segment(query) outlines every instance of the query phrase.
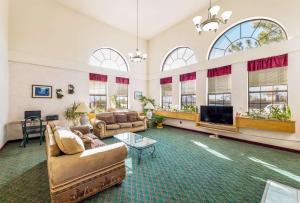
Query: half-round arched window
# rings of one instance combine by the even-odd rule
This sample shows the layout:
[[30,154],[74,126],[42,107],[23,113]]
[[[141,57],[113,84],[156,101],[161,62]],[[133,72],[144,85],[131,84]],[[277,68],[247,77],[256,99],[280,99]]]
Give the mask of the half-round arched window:
[[270,44],[275,42],[279,42],[287,39],[287,35],[285,31],[282,26],[275,22],[267,19],[251,19],[253,20],[248,20],[238,24],[232,27],[225,32],[216,40],[211,49],[208,58],[209,60],[232,54],[233,53],[250,49],[262,46],[266,44]]
[[97,50],[93,52],[93,53],[90,57],[89,61],[89,65],[94,66],[111,69],[120,71],[124,71],[127,72],[128,70],[128,65],[126,61],[122,55],[118,52],[115,50],[111,48],[101,48]]
[[162,66],[162,71],[166,71],[190,65],[197,63],[197,61],[194,53],[190,48],[186,47],[177,47],[170,52],[165,59]]

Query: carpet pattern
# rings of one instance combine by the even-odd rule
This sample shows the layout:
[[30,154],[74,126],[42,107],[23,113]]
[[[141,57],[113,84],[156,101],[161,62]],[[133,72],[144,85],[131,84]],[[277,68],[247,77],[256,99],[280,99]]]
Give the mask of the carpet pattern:
[[[225,139],[212,139],[198,133],[167,127],[163,129],[151,129],[140,134],[157,140],[157,158],[144,157],[140,165],[137,164],[137,155],[131,150],[126,161],[127,176],[121,187],[114,187],[87,199],[83,202],[260,202],[267,178],[293,187],[300,188],[300,155],[293,153]],[[19,148],[17,143],[8,143],[0,153],[0,202],[20,202],[24,203],[31,202],[50,202],[45,150],[45,145],[40,146],[37,140],[31,140],[26,148]],[[103,140],[107,143],[117,142],[114,138]]]

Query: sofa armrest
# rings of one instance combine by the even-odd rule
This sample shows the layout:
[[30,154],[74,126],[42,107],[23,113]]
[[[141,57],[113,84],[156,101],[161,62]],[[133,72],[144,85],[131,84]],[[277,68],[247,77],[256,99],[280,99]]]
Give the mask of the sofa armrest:
[[147,118],[146,116],[138,116],[138,118],[140,121],[144,121],[148,119]]
[[104,121],[100,120],[94,120],[93,125],[93,130],[94,134],[100,138],[104,137],[102,136],[105,135],[106,127],[106,123]]
[[127,155],[127,149],[124,143],[114,143],[116,144],[107,145],[102,147],[98,147],[93,149],[85,150],[84,152],[72,155],[64,155],[56,157],[51,157],[48,161],[49,174],[50,180],[53,186],[64,183],[67,181],[71,181],[94,172],[105,170],[117,164],[121,164],[126,159]]

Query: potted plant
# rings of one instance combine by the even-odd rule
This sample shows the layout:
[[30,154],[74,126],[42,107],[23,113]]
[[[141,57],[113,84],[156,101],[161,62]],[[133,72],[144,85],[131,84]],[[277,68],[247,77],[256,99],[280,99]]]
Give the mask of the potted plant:
[[65,112],[64,110],[64,115],[65,119],[69,122],[73,122],[72,123],[75,127],[78,123],[78,119],[80,116],[80,114],[75,112],[77,111],[76,110],[79,104],[77,104],[74,102],[72,106],[66,108]]
[[153,117],[156,124],[157,124],[157,128],[163,128],[163,122],[165,118],[165,117],[160,115],[156,115]]

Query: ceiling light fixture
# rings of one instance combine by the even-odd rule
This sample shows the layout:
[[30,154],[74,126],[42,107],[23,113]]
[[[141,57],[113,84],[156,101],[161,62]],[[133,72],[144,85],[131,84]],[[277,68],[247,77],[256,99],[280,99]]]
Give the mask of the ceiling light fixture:
[[136,38],[137,42],[137,47],[135,53],[136,54],[130,53],[129,54],[130,60],[133,62],[141,62],[147,59],[147,55],[146,53],[142,53],[139,49],[139,26],[138,28],[139,24],[139,3],[138,1],[140,0],[137,0],[137,40]]
[[201,23],[201,20],[204,18],[201,16],[197,16],[193,18],[194,25],[196,26],[196,29],[199,34],[203,33],[201,32],[203,31],[207,32],[210,31],[214,31],[216,32],[219,28],[219,23],[226,24],[230,18],[232,14],[232,11],[226,11],[222,13],[221,18],[220,18],[217,16],[221,8],[220,6],[216,5],[212,6],[211,0],[210,1],[210,6],[208,10],[208,16],[207,20],[206,20]]

